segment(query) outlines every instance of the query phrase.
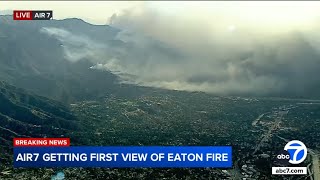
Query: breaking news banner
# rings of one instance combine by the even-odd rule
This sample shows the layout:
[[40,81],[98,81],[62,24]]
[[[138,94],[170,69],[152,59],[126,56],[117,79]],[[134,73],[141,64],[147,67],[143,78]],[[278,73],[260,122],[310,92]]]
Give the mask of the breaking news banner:
[[[166,167],[170,168],[189,167],[203,167],[226,168],[232,168],[232,146],[107,146],[103,147],[97,146],[63,146],[55,147],[54,143],[47,144],[51,142],[49,140],[44,146],[34,141],[38,145],[22,145],[14,146],[14,167],[18,168],[19,167],[107,167],[111,168],[142,167]],[[48,138],[52,141],[56,138]],[[62,139],[57,138],[59,143]]]
[[14,10],[13,13],[13,20],[49,20],[53,18],[53,11],[49,10]]
[[35,147],[52,146],[61,147],[66,146],[70,146],[70,138],[14,138],[13,141],[13,146],[16,147]]

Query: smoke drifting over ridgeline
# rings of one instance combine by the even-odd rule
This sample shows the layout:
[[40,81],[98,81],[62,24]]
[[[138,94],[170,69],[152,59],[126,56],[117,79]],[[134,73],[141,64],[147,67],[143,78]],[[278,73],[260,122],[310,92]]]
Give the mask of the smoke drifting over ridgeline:
[[95,42],[88,37],[84,36],[78,36],[73,34],[73,33],[63,29],[51,27],[45,27],[40,29],[40,32],[45,33],[51,36],[56,37],[60,42],[61,40],[61,46],[63,46],[66,58],[67,59],[73,62],[77,61],[84,58],[90,57],[91,59],[96,57],[100,57],[102,52],[106,49],[106,46],[100,43]]
[[[128,10],[112,16],[112,25],[122,30],[113,38],[122,43],[115,45],[109,42],[94,40],[89,36],[77,34],[60,29],[47,28],[43,31],[58,38],[63,42],[67,59],[75,61],[85,58],[91,59],[95,65],[90,68],[95,69],[106,69],[120,76],[123,82],[162,88],[193,91],[202,91],[222,95],[249,95],[311,97],[320,97],[320,30],[320,24],[316,12],[308,16],[286,18],[281,16],[282,11],[287,12],[291,15],[292,8],[285,10],[278,8],[271,17],[278,18],[274,20],[264,19],[258,8],[253,12],[244,8],[234,8],[216,9],[216,13],[210,13],[206,9],[190,11],[190,15],[179,16],[171,12],[163,13],[148,7],[143,6],[138,8]],[[256,19],[247,18],[256,13]]]

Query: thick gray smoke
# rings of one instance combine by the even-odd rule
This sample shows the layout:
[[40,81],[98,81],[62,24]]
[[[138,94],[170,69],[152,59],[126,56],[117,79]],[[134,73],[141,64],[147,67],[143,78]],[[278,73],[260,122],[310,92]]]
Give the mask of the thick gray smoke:
[[95,69],[107,69],[120,76],[124,82],[148,86],[191,91],[201,91],[224,95],[259,95],[316,96],[320,97],[320,53],[320,24],[305,25],[308,28],[297,28],[293,25],[274,27],[253,27],[246,24],[231,24],[229,19],[224,16],[215,14],[210,21],[216,22],[207,24],[208,19],[203,19],[195,24],[195,19],[190,18],[172,17],[144,9],[137,12],[129,10],[117,15],[112,15],[112,25],[123,30],[113,39],[122,41],[122,46],[113,47],[111,43],[93,41],[90,37],[80,36],[64,30],[45,27],[42,31],[59,38],[65,47],[66,55],[72,62],[86,57],[92,59],[96,65],[90,68]]

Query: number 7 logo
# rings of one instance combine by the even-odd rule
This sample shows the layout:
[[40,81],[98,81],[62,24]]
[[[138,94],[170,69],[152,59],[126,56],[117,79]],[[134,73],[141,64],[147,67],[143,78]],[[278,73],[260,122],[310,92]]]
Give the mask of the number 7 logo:
[[300,141],[296,140],[294,140],[289,142],[285,145],[284,150],[288,151],[289,155],[290,153],[290,158],[289,163],[294,164],[299,164],[305,160],[307,156],[307,149],[304,143]]

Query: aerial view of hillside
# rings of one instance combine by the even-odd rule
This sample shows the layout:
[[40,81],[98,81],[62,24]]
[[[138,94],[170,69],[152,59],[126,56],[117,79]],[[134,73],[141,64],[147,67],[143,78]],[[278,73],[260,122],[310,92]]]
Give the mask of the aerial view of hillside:
[[[319,162],[320,142],[320,26],[320,4],[296,2],[292,4],[271,2],[239,2],[232,4],[225,2],[132,2],[61,2],[13,2],[0,5],[0,179],[49,179],[58,180],[57,173],[63,173],[63,179],[234,179],[249,180],[290,179],[320,180]],[[13,163],[13,138],[29,138],[66,137],[71,139],[71,146],[232,146],[232,168],[202,168],[81,168],[68,167],[28,168],[14,168]],[[299,167],[306,167],[306,173],[299,175],[276,175],[271,173],[273,167],[296,167],[295,163],[285,164],[277,158],[279,154],[291,140],[298,140],[304,143],[308,152],[303,162],[299,163]],[[53,10],[53,19],[36,21],[14,21],[12,10],[24,8]],[[88,8],[85,13],[80,7]]]

